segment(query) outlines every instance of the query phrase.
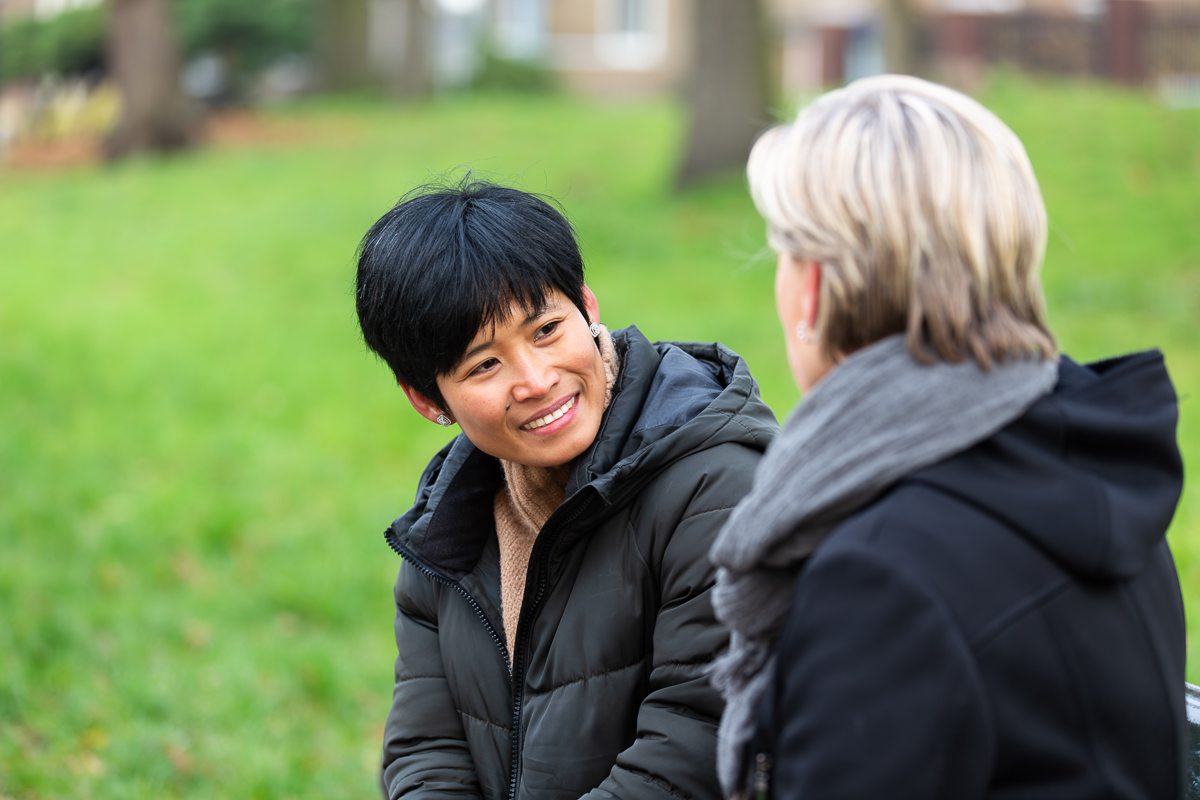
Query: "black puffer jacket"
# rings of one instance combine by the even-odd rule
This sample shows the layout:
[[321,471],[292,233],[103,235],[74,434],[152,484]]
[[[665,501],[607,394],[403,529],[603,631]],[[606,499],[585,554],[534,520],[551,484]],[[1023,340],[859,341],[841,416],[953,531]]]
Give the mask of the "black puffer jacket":
[[573,464],[565,501],[544,524],[531,555],[511,671],[501,625],[499,565],[492,501],[503,480],[499,464],[459,435],[431,461],[420,482],[416,505],[387,531],[388,541],[404,558],[396,586],[396,661],[394,699],[384,738],[383,784],[390,797],[573,800],[580,798],[716,798],[715,730],[723,705],[705,674],[710,661],[726,645],[727,633],[714,619],[709,594],[715,577],[706,553],[730,510],[749,489],[758,458],[778,429],[742,359],[718,344],[652,344],[633,327],[613,334],[621,369],[595,443]]
[[907,798],[969,800],[973,798],[1183,798],[1187,738],[1184,699],[1185,628],[1180,589],[1165,535],[1182,488],[1182,466],[1175,438],[1177,403],[1159,353],[1145,353],[1084,367],[1063,358],[1057,388],[1016,421],[979,445],[905,478],[891,492],[835,529],[801,571],[789,620],[779,643],[779,665],[772,693],[762,703],[757,751],[773,757],[773,798]]

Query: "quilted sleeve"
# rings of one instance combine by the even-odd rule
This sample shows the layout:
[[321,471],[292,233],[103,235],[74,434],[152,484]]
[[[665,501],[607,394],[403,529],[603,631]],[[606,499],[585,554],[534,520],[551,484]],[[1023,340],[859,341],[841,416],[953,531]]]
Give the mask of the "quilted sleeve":
[[395,592],[396,607],[395,628],[398,655],[395,664],[395,679],[392,704],[385,727],[381,778],[385,796],[392,800],[462,800],[481,796],[474,764],[467,746],[466,736],[446,678],[438,639],[437,608],[438,587],[411,565],[403,564],[400,570]]
[[706,553],[735,504],[749,491],[760,451],[729,442],[680,461],[662,473],[644,493],[636,534],[647,550],[645,556],[658,575],[660,598],[652,641],[653,651],[649,690],[638,711],[636,741],[620,755],[609,777],[587,798],[690,798],[719,800],[721,795],[715,770],[716,732],[724,704],[709,679],[710,664],[728,644],[728,630],[715,619],[710,596],[716,575]]

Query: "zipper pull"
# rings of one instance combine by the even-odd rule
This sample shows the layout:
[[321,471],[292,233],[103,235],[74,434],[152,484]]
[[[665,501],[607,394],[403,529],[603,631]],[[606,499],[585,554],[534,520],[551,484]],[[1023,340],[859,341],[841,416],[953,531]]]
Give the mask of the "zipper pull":
[[755,769],[753,777],[753,788],[756,800],[768,800],[769,795],[770,773],[772,766],[771,758],[766,753],[760,753],[756,756],[755,763]]

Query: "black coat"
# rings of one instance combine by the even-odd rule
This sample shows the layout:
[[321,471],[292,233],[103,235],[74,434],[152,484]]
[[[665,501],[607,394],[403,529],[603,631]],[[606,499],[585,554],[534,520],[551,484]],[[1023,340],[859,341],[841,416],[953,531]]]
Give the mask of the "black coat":
[[781,641],[774,685],[762,704],[754,749],[772,759],[769,787],[774,798],[906,798],[970,800],[974,798],[1182,798],[1187,738],[1184,699],[1185,626],[1178,579],[1164,536],[1182,488],[1182,466],[1175,439],[1177,401],[1159,354],[1151,352],[1083,367],[1063,358],[1056,390],[995,436],[954,457],[910,475],[883,497],[836,528],[802,569]]
[[492,501],[503,480],[499,463],[459,436],[436,456],[421,479],[416,505],[390,528],[387,539],[404,558],[396,586],[396,660],[394,698],[385,731],[382,782],[390,797],[573,800],[581,798],[719,798],[714,762],[716,727],[723,705],[707,679],[707,666],[727,642],[727,632],[713,617],[709,593],[715,578],[706,553],[731,509],[749,489],[756,464],[778,427],[741,358],[718,344],[651,344],[633,328],[613,334],[621,369],[596,440],[572,465],[566,500],[545,523],[531,555],[511,672],[502,629],[498,552]]

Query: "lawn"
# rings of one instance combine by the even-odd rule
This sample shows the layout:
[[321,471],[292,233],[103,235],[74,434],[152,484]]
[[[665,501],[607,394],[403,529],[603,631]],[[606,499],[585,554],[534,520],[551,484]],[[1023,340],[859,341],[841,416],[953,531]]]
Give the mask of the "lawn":
[[[595,105],[564,98],[461,98],[420,106],[326,101],[272,113],[269,141],[213,148],[185,158],[45,173],[0,172],[0,798],[319,798],[375,796],[373,769],[391,687],[391,586],[399,562],[382,541],[385,526],[406,509],[425,459],[448,434],[418,417],[357,336],[352,304],[352,258],[358,236],[410,186],[464,166],[560,199],[578,229],[604,321],[613,328],[635,323],[652,338],[719,339],[746,357],[779,417],[796,402],[773,312],[771,260],[740,176],[729,176],[682,196],[669,190],[683,118],[670,104]],[[1024,138],[1046,195],[1053,230],[1045,270],[1052,324],[1068,352],[1083,360],[1154,346],[1163,348],[1181,396],[1180,438],[1189,467],[1200,464],[1200,128],[1200,111],[1167,111],[1141,95],[1097,86],[1034,83],[1010,76],[998,78],[982,97]],[[1200,491],[1192,480],[1171,532],[1194,633],[1200,625]],[[1189,676],[1200,681],[1200,654],[1193,651]]]

